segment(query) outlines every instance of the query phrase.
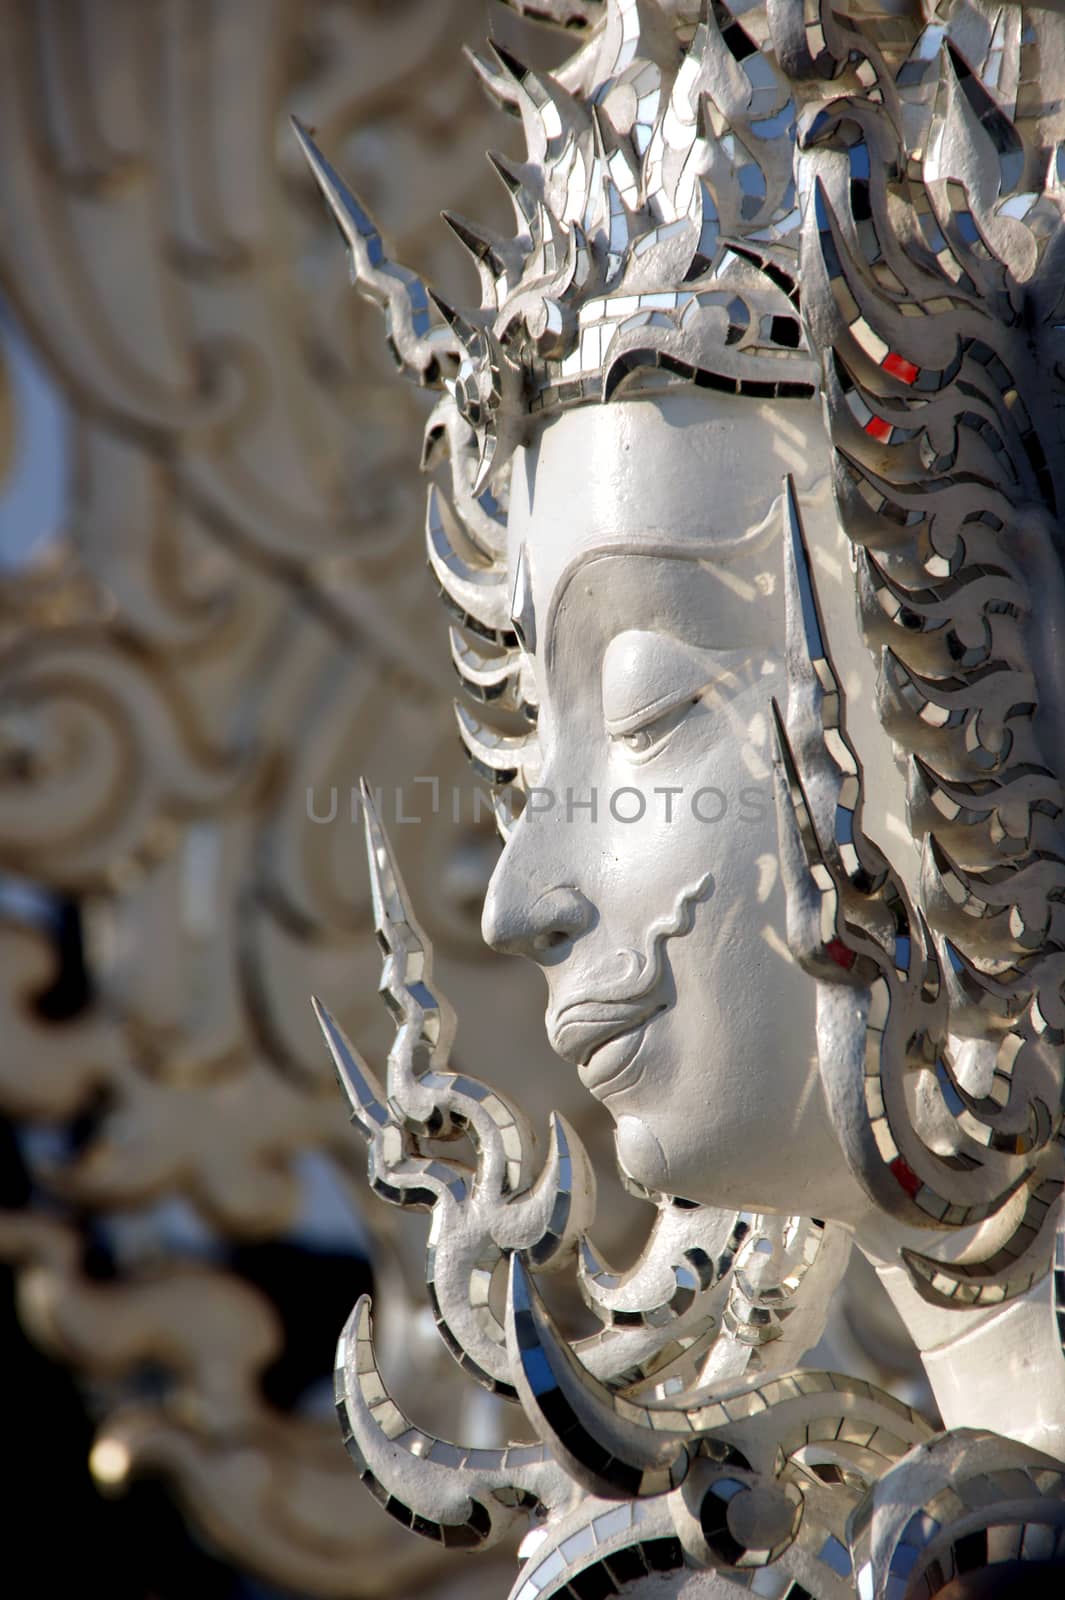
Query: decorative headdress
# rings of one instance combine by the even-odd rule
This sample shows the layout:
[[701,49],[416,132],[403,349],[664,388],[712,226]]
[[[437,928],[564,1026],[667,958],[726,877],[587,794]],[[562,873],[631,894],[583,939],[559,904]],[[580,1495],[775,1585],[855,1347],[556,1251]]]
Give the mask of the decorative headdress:
[[529,70],[496,43],[473,64],[497,104],[521,118],[529,154],[525,163],[490,157],[514,205],[518,233],[503,239],[451,214],[446,219],[478,267],[482,305],[457,312],[429,293],[451,334],[446,347],[458,373],[441,372],[438,346],[428,332],[426,292],[412,274],[385,264],[375,228],[304,133],[300,135],[320,184],[352,246],[357,280],[368,292],[387,293],[393,316],[391,335],[402,370],[424,382],[445,384],[476,445],[475,495],[480,493],[523,436],[528,418],[611,396],[628,385],[679,378],[734,393],[812,396],[817,384],[817,364],[805,351],[795,305],[799,216],[791,170],[795,104],[787,82],[738,21],[714,17],[680,27],[643,0],[607,6],[601,31],[556,77]]
[[[920,854],[909,888],[861,832],[861,777],[810,583],[795,598],[807,660],[793,662],[787,773],[819,905],[805,936],[807,965],[828,985],[853,984],[869,995],[864,1039],[851,1061],[823,1050],[821,1074],[851,1165],[879,1204],[903,1220],[933,1229],[987,1223],[988,1246],[953,1266],[909,1250],[904,1257],[924,1297],[947,1304],[991,1304],[1021,1293],[1046,1270],[1063,1173],[1063,1059],[1065,1055],[1065,924],[1060,909],[1064,863],[1061,707],[1051,638],[1062,601],[1063,436],[1059,389],[1063,344],[1060,280],[1065,241],[1061,146],[1039,73],[1062,19],[959,8],[968,54],[963,56],[939,20],[928,24],[882,98],[829,100],[807,122],[798,167],[804,192],[803,313],[823,362],[838,511],[856,550],[862,626],[880,661],[880,716],[907,768],[909,820]],[[831,756],[804,793],[800,767],[817,774],[819,750]]]
[[[535,73],[495,44],[474,65],[493,100],[522,121],[529,157],[522,165],[489,156],[514,204],[518,232],[508,240],[445,212],[445,218],[477,265],[482,305],[456,312],[411,273],[388,260],[376,226],[302,128],[296,129],[317,181],[350,248],[354,281],[386,314],[387,338],[404,376],[444,392],[426,426],[423,466],[450,463],[450,485],[432,484],[426,528],[429,563],[457,625],[450,634],[454,664],[471,700],[535,722],[534,692],[521,660],[521,631],[504,562],[506,466],[533,422],[567,407],[684,382],[757,398],[812,396],[819,366],[806,347],[797,308],[799,216],[792,173],[796,104],[770,49],[769,23],[758,8],[742,21],[723,5],[660,6],[656,0],[615,0],[581,10],[599,19],[588,39],[555,75]],[[459,731],[474,766],[492,785],[524,787],[524,768],[536,761],[535,739],[514,726],[487,723],[458,706]],[[575,17],[566,6],[517,7],[568,25]],[[503,799],[496,808],[504,832],[513,808]]]
[[[450,461],[450,492],[429,490],[428,556],[451,612],[454,664],[473,699],[536,722],[523,639],[521,574],[512,593],[503,563],[505,465],[535,418],[680,381],[763,398],[826,395],[841,519],[859,549],[860,601],[870,641],[883,659],[882,714],[910,768],[914,828],[925,838],[920,873],[900,875],[861,830],[862,785],[794,497],[784,496],[789,593],[789,707],[778,715],[782,840],[793,948],[822,986],[823,1080],[850,1166],[880,1206],[909,1223],[942,1230],[987,1223],[989,1250],[954,1266],[911,1251],[911,1277],[929,1300],[988,1304],[1020,1293],[1045,1269],[1062,1167],[1061,805],[1048,662],[1039,660],[1036,583],[1061,586],[1057,413],[1042,404],[1060,312],[1049,285],[1065,244],[1057,165],[1035,107],[1039,30],[960,0],[924,21],[862,4],[662,0],[538,0],[515,8],[590,31],[555,75],[531,72],[498,47],[476,65],[490,93],[524,122],[529,161],[494,162],[514,201],[519,233],[506,240],[449,217],[481,273],[482,305],[456,313],[388,259],[373,223],[301,129],[313,171],[351,248],[356,284],[385,308],[392,348],[407,377],[445,390],[427,425],[425,464]],[[386,843],[368,805],[368,843],[397,1040],[383,1086],[326,1016],[323,1023],[382,1195],[434,1211],[427,1276],[443,1336],[474,1378],[521,1401],[543,1444],[475,1454],[422,1434],[396,1409],[379,1380],[363,1306],[341,1342],[337,1393],[362,1472],[390,1511],[443,1543],[487,1543],[531,1503],[549,1510],[555,1533],[527,1570],[530,1593],[553,1593],[595,1567],[613,1581],[691,1562],[741,1570],[775,1562],[806,1592],[847,1594],[865,1533],[844,1548],[842,1515],[921,1436],[919,1419],[867,1386],[821,1374],[767,1375],[797,1354],[783,1324],[810,1272],[827,1289],[842,1262],[831,1228],[679,1208],[663,1196],[649,1247],[629,1275],[611,1275],[583,1238],[579,1145],[559,1123],[542,1177],[532,1182],[527,1129],[493,1091],[447,1070],[448,1034]],[[603,1330],[574,1351],[557,1332],[528,1272],[560,1263],[577,1246],[582,1289]],[[482,725],[460,707],[460,729],[475,766],[495,784],[520,786],[536,735]],[[929,1546],[927,1506],[897,1531],[878,1574]],[[478,1152],[475,1172],[433,1154],[433,1140],[467,1130]],[[567,1522],[572,1481],[616,1508]],[[666,1400],[707,1353],[715,1389]],[[510,1256],[506,1317],[494,1310],[493,1274]],[[765,1239],[774,1269],[760,1282],[748,1247]],[[970,53],[944,42],[949,19]],[[726,1510],[749,1495],[747,1522]]]

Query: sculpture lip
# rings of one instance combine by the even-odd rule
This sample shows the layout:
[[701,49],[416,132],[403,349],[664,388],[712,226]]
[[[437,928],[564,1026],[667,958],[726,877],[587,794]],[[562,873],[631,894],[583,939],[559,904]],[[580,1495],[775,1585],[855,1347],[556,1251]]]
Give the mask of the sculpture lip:
[[[664,1009],[663,1003],[651,997],[644,997],[639,1000],[584,1000],[571,1002],[547,1018],[547,1029],[552,1049],[581,1069],[581,1077],[588,1088],[598,1087],[600,1074],[590,1069],[593,1057],[611,1042],[641,1030],[650,1019]],[[613,1063],[603,1063],[609,1067],[603,1081],[616,1075]]]

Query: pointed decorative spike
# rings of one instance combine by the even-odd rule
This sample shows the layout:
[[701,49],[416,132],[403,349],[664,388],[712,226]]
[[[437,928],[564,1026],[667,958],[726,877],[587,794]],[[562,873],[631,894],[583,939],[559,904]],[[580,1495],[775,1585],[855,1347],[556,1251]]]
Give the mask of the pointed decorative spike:
[[441,213],[441,217],[472,256],[479,262],[486,262],[499,276],[504,269],[501,251],[504,241],[487,230],[483,229],[456,213],[445,209]]
[[599,106],[593,105],[591,109],[591,124],[593,140],[593,149],[597,158],[603,163],[604,169],[608,154],[606,136],[609,126],[606,122],[604,113]]
[[572,139],[587,123],[587,113],[556,80],[531,68],[517,58],[499,41],[493,40],[490,47],[513,89],[525,131],[529,163],[537,167],[550,166],[549,153],[554,145],[557,156],[558,142],[568,137]]
[[504,185],[511,194],[517,194],[523,187],[523,180],[519,165],[511,160],[500,152],[490,150],[486,152],[488,160],[501,179]]
[[564,110],[571,121],[586,116],[585,109],[553,75],[540,71],[523,61],[498,39],[492,39],[490,46],[492,52],[515,82],[519,84],[540,117],[547,105],[553,106],[559,115],[560,124],[568,119],[562,116]]
[[494,469],[497,441],[493,435],[485,433],[480,438],[480,456],[472,487],[473,497],[478,498],[488,490]]
[[793,577],[799,602],[807,655],[810,663],[827,662],[821,619],[806,540],[792,477],[788,473],[783,480],[782,518],[785,547],[790,571]]
[[478,332],[463,316],[433,290],[429,288],[428,293],[429,298],[458,339],[465,350],[471,355],[475,354],[479,337]]
[[[483,305],[494,311],[499,306],[498,279],[508,277],[508,254],[505,241],[486,230],[481,229],[453,212],[445,210],[441,212],[442,218],[474,261],[481,285]],[[516,272],[521,272],[519,263],[513,260],[514,252],[510,251],[511,265]]]
[[364,780],[360,786],[376,933],[385,956],[379,991],[397,1023],[397,1037],[389,1056],[387,1084],[390,1105],[398,1107],[411,1126],[432,1121],[437,1109],[432,1090],[420,1081],[426,1064],[444,1072],[457,1023],[450,1002],[432,987],[432,949],[411,908],[391,846]]
[[420,384],[440,387],[443,375],[441,364],[459,360],[459,352],[449,331],[431,327],[427,287],[415,273],[387,258],[381,236],[372,219],[315,144],[307,129],[293,116],[292,126],[312,173],[336,223],[351,252],[353,277],[357,287],[385,313],[387,336],[402,372]]
[[776,701],[771,703],[777,755],[773,773],[781,875],[786,905],[786,930],[788,946],[797,963],[812,976],[835,984],[842,982],[855,957],[847,941],[836,936],[838,899],[834,880],[824,857]]
[[789,804],[788,809],[798,833],[808,868],[819,868],[827,872],[824,856],[800,775],[787,733],[784,719],[777,701],[774,697],[770,702],[776,751]]
[[378,815],[371,792],[364,778],[360,778],[360,796],[363,814],[366,852],[370,879],[376,931],[390,950],[394,948],[401,938],[405,949],[415,945],[420,952],[423,945],[387,835]]
[[510,608],[510,618],[521,645],[530,655],[536,651],[536,626],[528,561],[526,549],[522,545],[516,568]]
[[975,122],[996,154],[1004,179],[1002,186],[1006,192],[1011,186],[1006,174],[1009,162],[1018,169],[1023,161],[1024,145],[1016,127],[992,96],[948,35],[941,57],[941,76],[944,80],[949,74],[967,101]]
[[372,220],[317,146],[306,127],[293,115],[291,122],[306,160],[341,232],[353,251],[367,252],[372,266],[377,266],[385,255],[380,235]]
[[338,1079],[350,1106],[352,1119],[367,1137],[393,1120],[385,1104],[385,1092],[351,1042],[324,1005],[316,997],[312,997],[312,1006],[333,1060]]
[[516,798],[514,788],[493,789],[491,796],[492,806],[498,835],[504,844],[508,841],[519,818],[515,813],[515,802]]
[[492,37],[488,42],[488,48],[504,70],[519,87],[523,82],[528,70],[524,64],[499,40]]
[[536,179],[536,169],[513,162],[499,152],[487,151],[487,158],[506,188],[511,198],[519,226],[528,227],[534,246],[539,240],[538,209],[537,197],[529,184]]
[[[506,1323],[507,1341],[522,1405],[541,1437],[576,1479],[591,1492],[612,1499],[664,1494],[682,1481],[688,1470],[687,1433],[654,1427],[645,1409],[626,1403],[623,1415],[610,1390],[581,1367],[556,1327],[519,1255],[511,1256]],[[632,1419],[642,1414],[647,1420],[641,1423]]]
[[770,698],[770,706],[774,735],[775,752],[782,769],[789,789],[803,794],[797,766],[787,733],[785,719],[775,696]]
[[485,60],[468,46],[463,46],[463,53],[479,81],[493,103],[502,110],[514,116],[519,116],[519,95],[516,87],[510,79],[496,70],[492,62]]

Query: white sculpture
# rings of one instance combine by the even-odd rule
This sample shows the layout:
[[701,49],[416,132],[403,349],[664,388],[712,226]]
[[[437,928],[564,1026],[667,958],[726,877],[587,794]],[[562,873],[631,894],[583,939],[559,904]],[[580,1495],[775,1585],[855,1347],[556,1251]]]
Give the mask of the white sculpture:
[[[427,1274],[443,1335],[465,1367],[520,1402],[541,1444],[473,1454],[418,1433],[379,1385],[364,1305],[341,1342],[337,1389],[357,1460],[388,1508],[444,1543],[485,1543],[537,1507],[515,1596],[625,1593],[924,1596],[958,1580],[1039,1583],[1065,1561],[1065,1369],[1050,1267],[1062,1185],[1061,785],[1053,642],[1064,609],[1057,525],[1057,258],[1065,232],[1049,74],[1065,23],[1043,11],[951,3],[886,16],[869,6],[611,3],[556,78],[531,73],[498,50],[481,68],[491,90],[524,119],[530,163],[499,167],[516,201],[518,238],[498,241],[452,220],[482,271],[483,307],[432,325],[423,286],[387,260],[371,223],[304,135],[309,157],[409,376],[447,384],[427,431],[427,461],[449,460],[450,485],[430,490],[428,554],[452,613],[458,674],[495,716],[458,715],[471,758],[498,787],[505,846],[484,907],[485,938],[545,969],[548,1037],[615,1117],[619,1166],[658,1206],[648,1247],[628,1274],[611,1274],[587,1240],[594,1190],[582,1152],[559,1121],[538,1178],[520,1112],[446,1065],[451,1031],[378,822],[366,816],[387,989],[400,1022],[385,1087],[323,1017],[382,1194],[434,1210]],[[873,1260],[924,1359],[947,1432],[860,1380],[795,1369],[817,1339],[851,1239]],[[576,1247],[581,1287],[603,1330],[571,1348],[554,1327],[534,1274],[565,1269]],[[438,1157],[428,1141],[465,1128],[479,1153],[476,1174]],[[509,1298],[501,1315],[494,1274],[509,1259]]]

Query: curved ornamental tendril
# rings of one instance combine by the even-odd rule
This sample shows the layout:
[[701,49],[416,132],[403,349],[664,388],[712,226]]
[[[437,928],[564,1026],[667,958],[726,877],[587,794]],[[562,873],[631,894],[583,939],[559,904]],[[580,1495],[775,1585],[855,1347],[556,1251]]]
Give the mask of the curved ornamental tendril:
[[[950,1061],[948,986],[943,976],[944,958],[897,872],[867,840],[862,828],[862,772],[850,737],[838,678],[828,654],[814,579],[794,492],[787,482],[783,505],[788,568],[789,698],[786,718],[775,708],[780,766],[781,827],[792,839],[790,890],[794,904],[793,950],[818,981],[838,992],[842,1004],[861,1007],[866,1048],[853,1056],[827,1047],[821,1051],[822,1078],[853,1169],[882,1208],[922,1227],[979,1223],[996,1213],[1025,1185],[1029,1200],[1010,1237],[991,1258],[948,1267],[913,1250],[905,1257],[918,1286],[929,1299],[989,1304],[1022,1293],[1042,1274],[1055,1218],[1052,1204],[1062,1186],[1053,1166],[1057,1131],[1034,1103],[1024,1120],[1024,1134],[995,1135],[1004,1118],[997,1105],[981,1106],[959,1083]],[[957,1131],[952,1154],[935,1151],[925,1142],[906,1101],[908,1076],[935,1074],[943,1100],[954,1109]],[[1017,1030],[999,1050],[1022,1065],[1023,1031]]]
[[[383,1200],[431,1212],[425,1277],[440,1335],[461,1367],[483,1386],[509,1399],[519,1396],[522,1368],[492,1303],[492,1278],[507,1256],[538,1273],[577,1263],[580,1292],[602,1326],[574,1343],[570,1357],[590,1389],[624,1397],[650,1385],[682,1386],[697,1377],[710,1353],[733,1381],[749,1371],[769,1372],[795,1358],[781,1322],[806,1278],[826,1294],[841,1272],[847,1249],[841,1234],[826,1225],[718,1211],[657,1196],[655,1220],[637,1262],[623,1273],[608,1268],[588,1237],[595,1206],[594,1177],[583,1148],[563,1117],[552,1114],[547,1156],[535,1177],[534,1138],[523,1114],[495,1090],[447,1065],[456,1019],[433,981],[431,949],[413,914],[389,843],[365,783],[361,791],[375,926],[384,957],[380,990],[397,1027],[383,1084],[329,1013],[317,1000],[315,1008],[355,1125],[367,1141],[370,1186]],[[348,1442],[375,1494],[419,1531],[448,1543],[485,1542],[502,1535],[506,1518],[466,1510],[470,1479],[455,1480],[456,1524],[428,1514],[436,1472],[411,1466],[411,1455],[432,1465],[469,1460],[461,1446],[430,1441],[394,1407],[382,1385],[373,1355],[368,1302],[356,1310],[338,1351],[337,1384]],[[544,1461],[504,1451],[480,1484],[483,1491],[546,1499],[559,1492]],[[656,924],[650,968],[663,941],[690,923],[686,899]],[[470,1140],[475,1166],[438,1152],[463,1134]],[[755,1286],[735,1273],[756,1260],[772,1262]],[[769,1258],[757,1255],[763,1240],[775,1240]],[[821,1319],[805,1331],[806,1344],[817,1338]],[[520,1460],[522,1474],[506,1476]]]
[[[1065,972],[1060,887],[1065,878],[1060,721],[1051,638],[1062,593],[1059,516],[1062,503],[1060,415],[1048,397],[1049,374],[1060,370],[1060,254],[1065,245],[1065,201],[1037,119],[1011,110],[941,29],[915,49],[899,100],[828,100],[808,122],[797,161],[804,208],[804,319],[822,360],[840,520],[856,548],[862,626],[881,663],[878,707],[907,770],[909,818],[921,855],[916,906],[861,834],[860,774],[820,635],[805,627],[807,665],[797,649],[784,766],[830,933],[824,941],[867,992],[867,1056],[847,1073],[826,1068],[864,1141],[851,1163],[882,1206],[920,1225],[959,1228],[1012,1211],[991,1252],[952,1267],[912,1248],[904,1256],[921,1294],[942,1304],[989,1304],[1021,1294],[1047,1270],[1055,1206],[1065,1175]],[[966,1036],[979,1018],[987,1070],[968,1076],[957,1063]],[[840,808],[810,789],[817,766],[834,773]],[[875,900],[890,938],[875,948],[862,934]],[[800,550],[796,582],[814,610],[808,563]],[[903,1101],[919,1086],[924,1134]],[[821,965],[824,982],[843,982],[843,966]]]

